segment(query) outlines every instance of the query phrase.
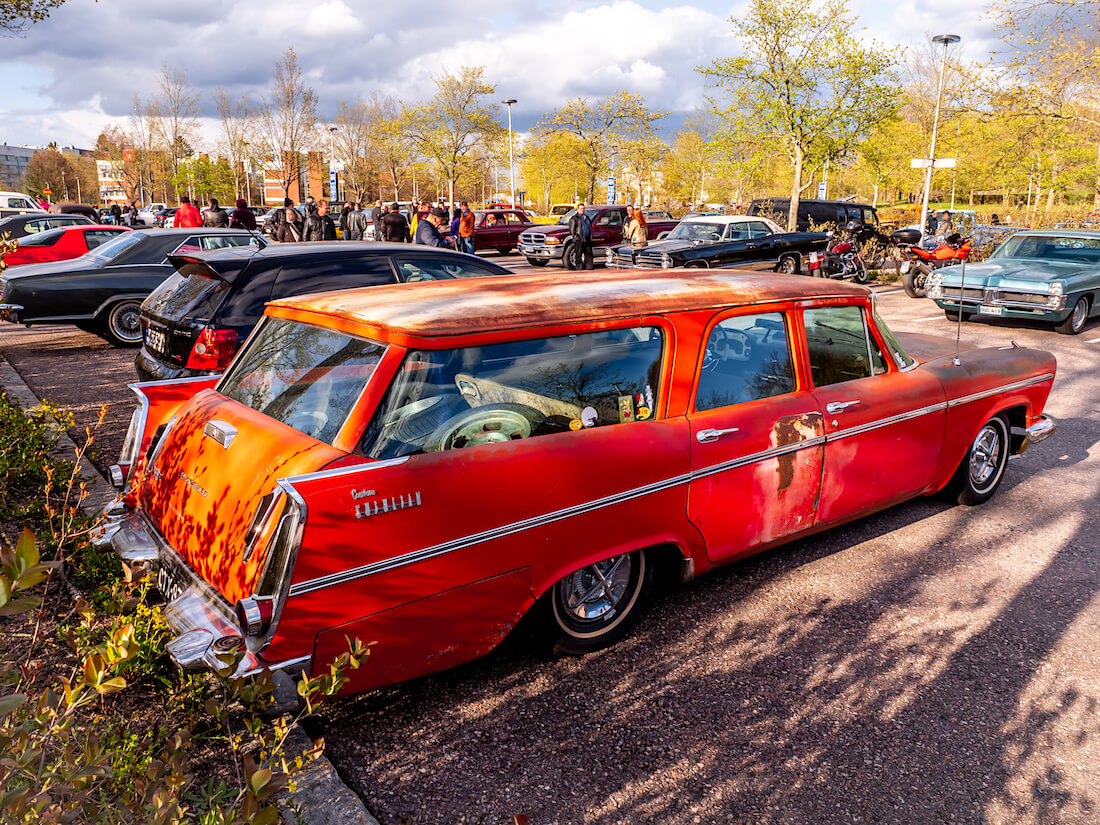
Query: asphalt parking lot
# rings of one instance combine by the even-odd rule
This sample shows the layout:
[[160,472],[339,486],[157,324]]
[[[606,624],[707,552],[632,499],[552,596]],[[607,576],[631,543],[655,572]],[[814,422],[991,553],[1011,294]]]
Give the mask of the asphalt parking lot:
[[[636,631],[616,647],[584,658],[550,659],[523,628],[489,657],[454,670],[325,706],[312,729],[326,738],[330,759],[382,823],[508,823],[523,813],[534,823],[1076,823],[1100,823],[1100,495],[1100,381],[1094,368],[1100,353],[1100,321],[1075,338],[1044,328],[997,320],[962,325],[963,345],[1008,345],[1010,341],[1055,352],[1060,369],[1047,410],[1059,423],[1056,435],[1011,463],[997,496],[980,508],[953,507],[935,499],[919,500],[750,559],[659,595]],[[101,401],[111,404],[97,460],[113,462],[134,401],[124,383],[132,378],[133,351],[117,350],[71,327],[22,329],[2,324],[0,350],[38,395],[72,410],[80,422],[93,418]],[[898,287],[878,287],[880,312],[895,330],[954,336],[955,328],[930,301],[909,299]],[[509,265],[523,259],[489,257]]]

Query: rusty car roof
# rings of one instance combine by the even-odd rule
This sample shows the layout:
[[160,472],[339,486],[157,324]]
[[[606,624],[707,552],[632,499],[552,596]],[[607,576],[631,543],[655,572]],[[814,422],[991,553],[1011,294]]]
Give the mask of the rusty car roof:
[[319,313],[417,337],[458,335],[482,331],[648,315],[725,306],[749,305],[791,300],[867,296],[868,289],[840,281],[779,274],[690,269],[673,271],[568,272],[560,275],[525,274],[377,286],[308,295],[272,301],[269,306]]

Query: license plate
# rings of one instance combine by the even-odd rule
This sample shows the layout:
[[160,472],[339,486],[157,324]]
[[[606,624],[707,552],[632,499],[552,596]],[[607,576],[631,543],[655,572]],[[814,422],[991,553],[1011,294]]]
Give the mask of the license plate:
[[900,266],[899,270],[901,274],[908,274],[910,267],[910,261],[903,261]]
[[150,348],[162,353],[167,353],[167,336],[163,331],[152,329],[147,329],[146,342]]
[[186,588],[186,582],[178,575],[174,569],[167,564],[163,563],[158,567],[157,580],[157,587],[165,602],[172,602],[184,592]]
[[979,314],[999,316],[1003,315],[1003,307],[997,306],[993,306],[981,305],[979,308]]

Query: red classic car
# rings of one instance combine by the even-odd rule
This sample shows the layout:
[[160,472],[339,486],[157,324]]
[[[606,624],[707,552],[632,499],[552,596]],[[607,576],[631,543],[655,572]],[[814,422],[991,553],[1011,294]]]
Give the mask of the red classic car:
[[353,638],[375,643],[367,666],[350,674],[351,693],[451,667],[489,652],[529,610],[537,612],[549,644],[562,653],[585,653],[614,643],[634,625],[656,578],[684,580],[752,553],[915,497],[945,491],[963,504],[979,504],[997,490],[1009,457],[1054,431],[1042,412],[1056,373],[1051,354],[1016,347],[967,350],[955,361],[949,340],[894,335],[877,315],[870,291],[849,284],[789,276],[691,270],[668,272],[511,276],[343,291],[276,301],[222,377],[133,385],[139,399],[116,482],[127,483],[98,541],[155,575],[176,635],[168,650],[185,669],[211,666],[220,652],[245,648],[241,672],[264,667],[320,672]]
[[80,257],[121,233],[131,231],[128,227],[83,224],[47,230],[19,240],[17,249],[4,258],[8,266],[74,259]]

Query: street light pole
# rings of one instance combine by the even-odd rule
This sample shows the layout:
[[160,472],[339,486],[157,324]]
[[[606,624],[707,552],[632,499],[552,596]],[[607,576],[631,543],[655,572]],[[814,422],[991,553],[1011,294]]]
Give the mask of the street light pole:
[[949,44],[961,41],[960,36],[952,34],[943,34],[932,37],[932,42],[944,44],[944,53],[938,85],[934,118],[922,204],[918,219],[920,235],[920,240],[923,242],[927,220],[926,216],[930,194],[930,190],[933,168],[935,161],[935,149],[942,94],[945,76],[947,57],[947,48]]
[[514,99],[506,99],[500,102],[508,106],[508,123],[509,145],[510,183],[511,200],[510,201],[512,207],[516,208],[515,199],[515,182],[513,152],[511,110],[511,105],[518,101]]
[[339,127],[329,126],[330,138],[330,194],[329,201],[337,200],[338,186],[338,180],[335,168],[334,136]]

